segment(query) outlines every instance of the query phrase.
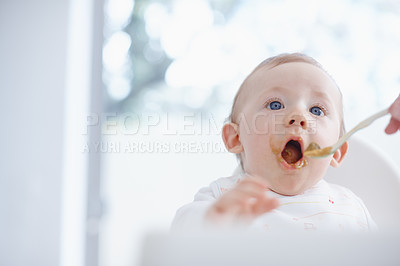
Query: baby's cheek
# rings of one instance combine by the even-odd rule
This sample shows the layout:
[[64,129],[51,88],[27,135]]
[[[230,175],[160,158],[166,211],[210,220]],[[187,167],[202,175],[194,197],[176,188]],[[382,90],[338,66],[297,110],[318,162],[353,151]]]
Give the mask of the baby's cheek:
[[268,153],[269,149],[268,136],[264,134],[252,134],[248,140],[247,141],[247,145],[248,152],[252,154],[252,156],[261,158],[263,154],[264,154]]
[[327,170],[333,157],[330,156],[326,158],[318,158],[312,159],[308,158],[309,165],[307,166],[310,172],[310,177],[312,177],[314,179],[322,179],[325,174]]
[[280,114],[274,114],[270,122],[270,134],[279,135],[282,137],[282,135],[286,135],[286,127],[284,121],[284,116]]
[[257,117],[256,115],[251,124],[252,128],[252,132],[256,134],[262,134],[264,135],[270,133],[271,130],[268,121],[266,121],[265,116],[266,115],[258,115]]
[[280,143],[277,137],[278,136],[272,135],[270,135],[269,138],[269,145],[272,152],[273,153],[276,155],[280,153],[281,152],[281,148]]
[[324,123],[321,123],[317,125],[320,127],[317,127],[318,131],[318,133],[322,135],[323,137],[324,138],[328,140],[328,142],[335,141],[337,141],[339,139],[341,131],[341,125],[339,120],[337,119],[332,119],[330,120],[325,120]]

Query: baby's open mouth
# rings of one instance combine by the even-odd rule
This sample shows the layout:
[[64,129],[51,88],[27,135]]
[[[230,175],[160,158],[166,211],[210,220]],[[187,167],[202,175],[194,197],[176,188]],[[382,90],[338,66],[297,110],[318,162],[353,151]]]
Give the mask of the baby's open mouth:
[[295,140],[292,140],[288,141],[281,153],[282,158],[289,164],[294,164],[300,160],[303,156],[301,148],[301,144],[297,141]]

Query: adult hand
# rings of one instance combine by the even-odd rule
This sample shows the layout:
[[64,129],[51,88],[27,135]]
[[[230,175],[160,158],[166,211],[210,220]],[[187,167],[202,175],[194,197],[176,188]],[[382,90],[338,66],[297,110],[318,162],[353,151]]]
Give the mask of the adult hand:
[[390,115],[391,113],[391,118],[389,123],[385,130],[386,133],[388,134],[392,134],[400,130],[400,94],[399,96],[390,107],[389,110]]
[[250,222],[261,214],[272,210],[278,207],[279,203],[277,199],[268,196],[266,192],[268,189],[265,180],[258,177],[246,176],[243,180],[238,183],[234,188],[224,193],[209,209],[206,214],[206,219],[210,222],[217,225],[236,225]]

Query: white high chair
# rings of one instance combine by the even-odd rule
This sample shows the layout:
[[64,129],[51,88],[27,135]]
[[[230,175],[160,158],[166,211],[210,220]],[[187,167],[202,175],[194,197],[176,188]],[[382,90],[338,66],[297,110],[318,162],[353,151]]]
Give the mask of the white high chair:
[[400,229],[400,173],[398,169],[387,155],[382,152],[357,136],[353,136],[349,142],[349,151],[341,166],[337,168],[330,167],[325,180],[331,183],[338,184],[350,189],[363,200],[373,218],[377,224],[380,230]]

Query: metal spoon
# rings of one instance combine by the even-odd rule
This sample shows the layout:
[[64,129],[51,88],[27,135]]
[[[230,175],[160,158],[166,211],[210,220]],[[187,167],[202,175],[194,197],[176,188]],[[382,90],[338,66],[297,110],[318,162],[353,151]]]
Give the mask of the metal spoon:
[[321,149],[319,145],[317,143],[313,142],[308,146],[303,155],[305,156],[317,158],[321,158],[326,157],[332,154],[344,144],[353,134],[359,130],[368,126],[374,121],[379,118],[387,114],[388,114],[389,107],[373,115],[362,121],[356,126],[351,130],[344,135],[338,140],[336,144]]

